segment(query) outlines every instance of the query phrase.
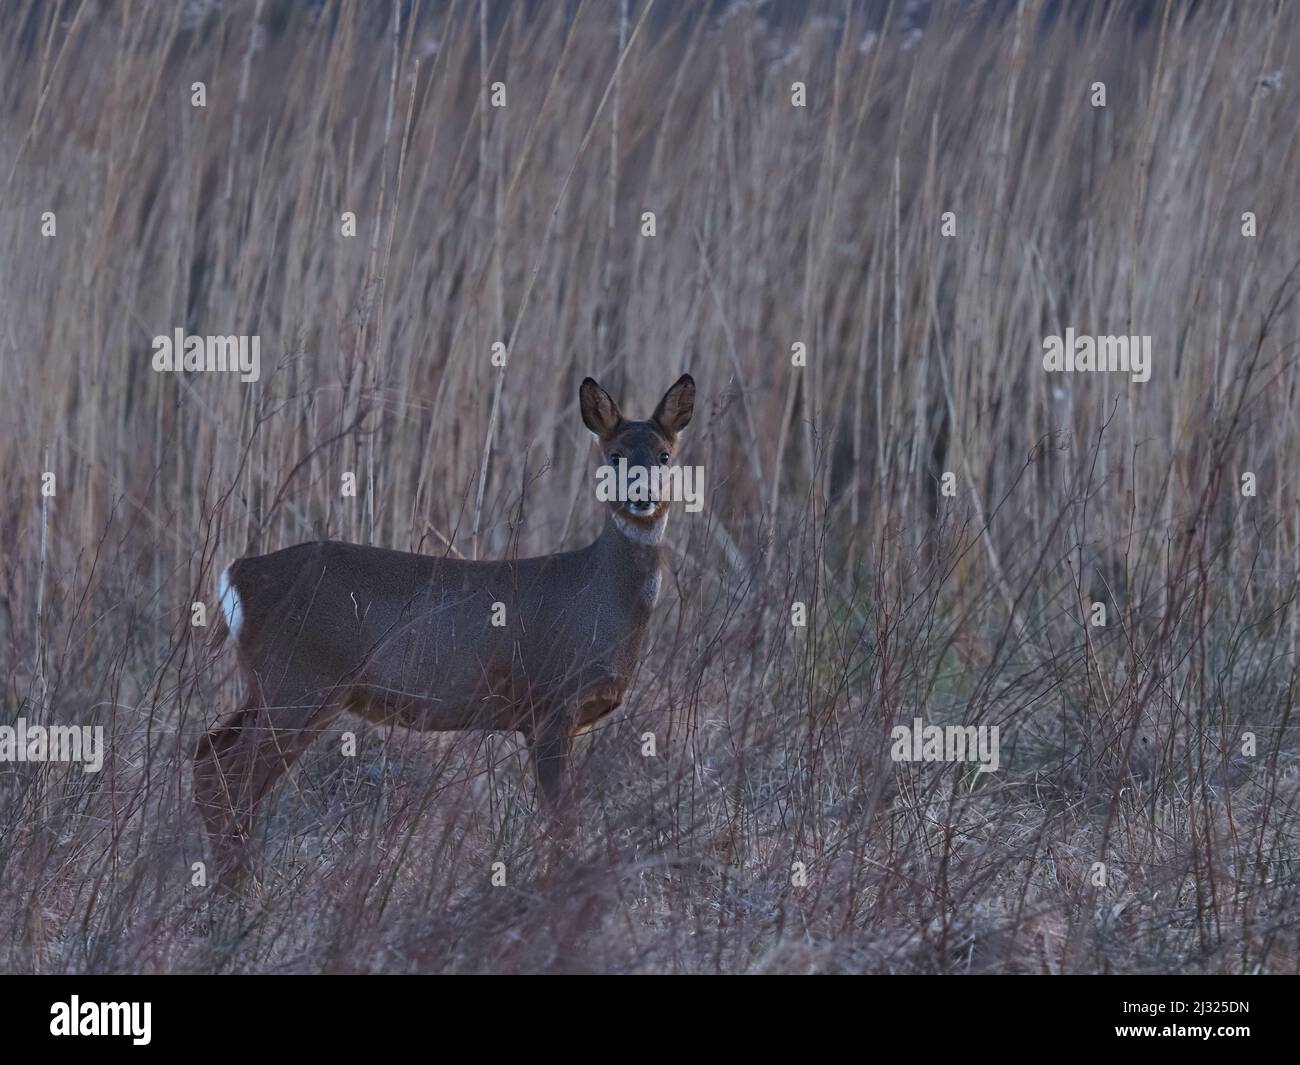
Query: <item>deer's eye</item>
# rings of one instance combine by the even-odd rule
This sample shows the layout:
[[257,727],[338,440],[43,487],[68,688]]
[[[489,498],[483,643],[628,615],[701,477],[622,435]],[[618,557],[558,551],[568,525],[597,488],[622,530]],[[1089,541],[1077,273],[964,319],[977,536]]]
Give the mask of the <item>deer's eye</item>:
[[661,465],[667,465],[670,459],[670,456],[667,450],[659,453],[658,460]]
[[612,464],[616,464],[625,457],[622,452],[616,450],[609,453],[609,459]]

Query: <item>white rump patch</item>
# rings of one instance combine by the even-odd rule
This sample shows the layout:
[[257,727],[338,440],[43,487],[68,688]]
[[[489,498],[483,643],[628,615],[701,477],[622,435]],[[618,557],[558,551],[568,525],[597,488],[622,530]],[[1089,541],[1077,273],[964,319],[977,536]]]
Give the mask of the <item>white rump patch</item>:
[[243,619],[242,605],[238,593],[229,580],[229,566],[221,573],[219,584],[219,600],[231,638],[237,639]]

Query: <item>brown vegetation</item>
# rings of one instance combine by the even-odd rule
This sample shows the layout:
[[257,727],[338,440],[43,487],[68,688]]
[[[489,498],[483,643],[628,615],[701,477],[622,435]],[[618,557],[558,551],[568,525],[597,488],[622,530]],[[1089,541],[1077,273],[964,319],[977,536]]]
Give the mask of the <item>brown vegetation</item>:
[[[674,5],[524,5],[398,7],[310,6],[232,1],[192,26],[176,5],[9,4],[0,36],[0,490],[0,719],[101,724],[109,741],[105,770],[0,763],[0,969],[24,971],[1297,971],[1298,571],[1297,85],[1295,5],[1103,5],[1059,19],[1056,4],[940,6],[919,36],[892,9],[768,26],[752,6],[705,19]],[[229,559],[321,536],[494,559],[576,546],[596,530],[591,444],[576,415],[576,384],[589,372],[638,411],[687,368],[700,387],[684,459],[707,470],[706,510],[671,518],[671,572],[625,707],[578,742],[584,821],[574,850],[554,853],[539,832],[533,790],[516,737],[390,733],[356,722],[359,756],[343,759],[332,735],[305,758],[264,824],[265,895],[259,907],[216,906],[190,879],[204,842],[189,800],[189,755],[205,726],[239,700],[228,655],[212,655],[190,616]],[[914,719],[1000,726],[1000,772],[890,763],[889,728]],[[1043,373],[1042,339],[1065,330],[1153,336],[1152,379]],[[153,373],[150,340],[175,330],[261,336],[262,379]],[[501,81],[508,106],[484,108],[484,86]],[[343,472],[357,473],[358,498],[340,497]],[[791,627],[792,602],[808,604],[809,626]],[[1087,624],[1092,602],[1108,605],[1104,628]],[[795,80],[807,82],[808,107],[790,106]]]

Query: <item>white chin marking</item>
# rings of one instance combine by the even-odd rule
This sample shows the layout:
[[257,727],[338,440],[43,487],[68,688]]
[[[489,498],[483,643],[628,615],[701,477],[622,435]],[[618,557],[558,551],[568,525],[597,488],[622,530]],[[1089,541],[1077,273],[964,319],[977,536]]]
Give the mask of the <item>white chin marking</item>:
[[620,531],[631,540],[638,543],[653,545],[658,543],[662,540],[666,526],[666,520],[662,518],[647,526],[629,519],[621,511],[615,510],[614,515],[614,520]]
[[237,639],[242,625],[243,617],[242,605],[238,594],[228,577],[230,566],[221,574],[219,582],[219,600],[226,622],[231,637]]

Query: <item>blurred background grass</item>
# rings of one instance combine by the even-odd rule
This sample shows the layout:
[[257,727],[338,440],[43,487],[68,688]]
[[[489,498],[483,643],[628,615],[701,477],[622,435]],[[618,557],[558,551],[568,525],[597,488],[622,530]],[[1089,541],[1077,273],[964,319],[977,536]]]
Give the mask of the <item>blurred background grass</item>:
[[[0,765],[0,965],[10,970],[1296,971],[1296,909],[1297,421],[1297,10],[1286,4],[425,4],[46,4],[12,0],[2,10],[0,186],[0,658],[6,690],[0,719],[103,724],[111,747],[102,775],[63,766]],[[549,852],[515,737],[420,737],[362,727],[358,759],[328,737],[277,795],[266,832],[267,898],[257,912],[212,909],[191,879],[203,845],[189,802],[189,753],[204,725],[238,698],[227,655],[211,657],[190,615],[229,559],[321,536],[492,559],[576,546],[597,532],[590,443],[576,411],[577,382],[592,373],[637,416],[685,369],[701,394],[684,459],[706,468],[707,510],[670,524],[671,576],[626,711],[581,743],[585,821],[577,853]],[[888,729],[914,717],[1000,726],[1002,771],[888,763]],[[150,341],[175,330],[261,336],[262,378],[152,373]],[[1066,331],[1153,337],[1152,379],[1042,372],[1042,337]],[[790,626],[792,602],[809,604],[808,628]],[[1085,624],[1098,600],[1109,624]]]

